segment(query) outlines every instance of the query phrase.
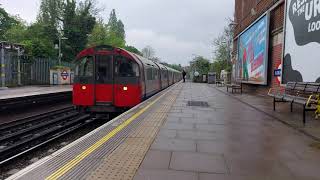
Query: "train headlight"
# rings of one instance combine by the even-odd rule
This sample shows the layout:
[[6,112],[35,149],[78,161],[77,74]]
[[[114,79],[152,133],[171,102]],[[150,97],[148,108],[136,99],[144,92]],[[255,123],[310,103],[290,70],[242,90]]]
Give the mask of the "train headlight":
[[88,88],[86,86],[82,86],[81,88],[82,90],[86,90]]
[[128,87],[123,87],[123,90],[126,91],[128,90]]

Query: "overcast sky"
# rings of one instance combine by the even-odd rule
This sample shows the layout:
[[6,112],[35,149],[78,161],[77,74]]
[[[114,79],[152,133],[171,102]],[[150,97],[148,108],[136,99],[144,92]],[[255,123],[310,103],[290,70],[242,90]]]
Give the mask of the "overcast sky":
[[[222,32],[223,28],[226,24],[226,18],[233,18],[234,6],[234,0],[96,0],[99,4],[98,7],[104,7],[104,11],[100,14],[106,21],[112,8],[116,9],[117,15],[123,22],[126,30],[127,44],[132,45],[140,49],[148,45],[152,46],[156,52],[156,56],[165,61],[171,63],[178,63],[183,65],[187,65],[194,55],[201,55],[211,59],[213,55],[213,51],[212,40]],[[35,21],[39,8],[40,0],[0,0],[0,3],[5,10],[11,14],[18,15],[27,22],[31,22]]]

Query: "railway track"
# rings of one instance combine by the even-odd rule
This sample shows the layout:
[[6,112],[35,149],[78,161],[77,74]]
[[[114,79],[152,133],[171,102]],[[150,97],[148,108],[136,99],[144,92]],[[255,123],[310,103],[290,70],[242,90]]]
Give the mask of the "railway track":
[[0,130],[0,165],[1,165],[37,148],[50,142],[87,124],[95,120],[96,119],[87,114],[80,114],[72,107],[65,108],[25,118],[12,122],[1,125]]
[[0,112],[1,112],[14,109],[24,108],[32,106],[41,105],[46,104],[59,102],[66,101],[70,101],[72,96],[72,92],[60,92],[62,93],[57,93],[45,94],[30,96],[13,98],[5,99],[0,99]]

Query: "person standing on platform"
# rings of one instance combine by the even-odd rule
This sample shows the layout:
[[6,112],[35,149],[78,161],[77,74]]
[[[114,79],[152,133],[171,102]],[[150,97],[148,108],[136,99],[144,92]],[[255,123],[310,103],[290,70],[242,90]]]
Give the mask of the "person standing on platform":
[[184,69],[182,72],[183,80],[184,83],[185,81],[185,79],[186,73]]

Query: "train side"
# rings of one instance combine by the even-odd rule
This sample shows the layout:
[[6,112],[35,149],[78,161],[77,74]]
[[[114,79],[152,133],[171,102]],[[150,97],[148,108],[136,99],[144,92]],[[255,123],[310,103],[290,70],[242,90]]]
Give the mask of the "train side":
[[140,103],[145,99],[157,93],[182,79],[181,72],[152,61],[140,56],[122,49],[110,46],[98,46],[86,49],[79,53],[76,60],[75,81],[73,87],[73,104],[80,109],[93,112],[118,112],[132,107]]

